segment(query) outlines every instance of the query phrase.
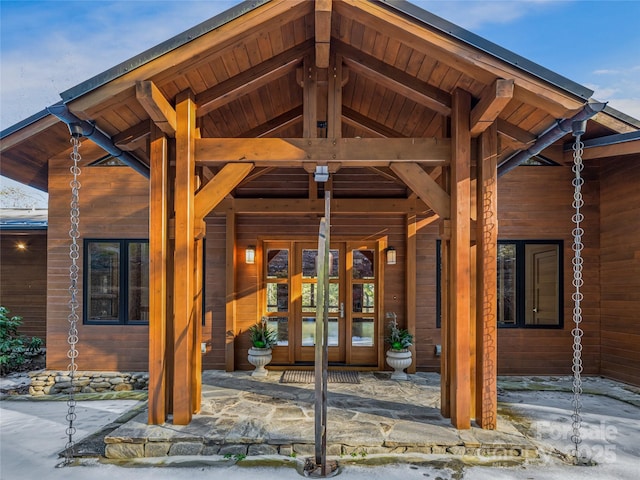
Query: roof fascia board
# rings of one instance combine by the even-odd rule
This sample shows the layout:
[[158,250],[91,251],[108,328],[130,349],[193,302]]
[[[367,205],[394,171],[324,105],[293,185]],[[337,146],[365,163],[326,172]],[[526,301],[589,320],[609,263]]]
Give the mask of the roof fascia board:
[[[36,123],[50,115],[47,109],[44,109],[13,125],[1,131],[0,132],[0,139],[3,139],[24,128]],[[2,150],[4,150],[5,146],[3,143]],[[54,123],[58,121],[56,118]]]
[[[612,135],[583,140],[583,144],[584,148],[600,147],[605,146],[620,144],[622,143],[640,140],[640,130],[638,131]],[[573,143],[571,142],[564,145],[564,152],[571,151],[573,147]]]
[[81,96],[127,73],[216,29],[269,2],[271,0],[247,0],[195,26],[190,29],[171,38],[83,82],[59,94],[65,104]]
[[410,17],[419,22],[456,39],[472,47],[495,57],[519,69],[569,93],[574,96],[587,100],[593,95],[593,91],[544,67],[535,63],[448,21],[416,6],[404,0],[377,0],[377,2],[395,11]]

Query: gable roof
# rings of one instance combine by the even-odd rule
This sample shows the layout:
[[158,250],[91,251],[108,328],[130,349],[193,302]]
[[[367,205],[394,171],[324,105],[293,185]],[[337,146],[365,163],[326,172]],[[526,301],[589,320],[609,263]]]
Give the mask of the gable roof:
[[[344,73],[342,94],[342,137],[446,137],[452,91],[459,87],[470,92],[475,104],[495,94],[496,82],[503,79],[513,80],[513,94],[499,114],[500,156],[504,159],[529,146],[560,119],[569,118],[579,111],[592,94],[590,90],[404,1],[390,0],[367,2],[353,0],[317,1],[298,0],[246,1],[62,93],[62,104],[77,118],[95,125],[115,147],[145,164],[149,117],[136,92],[136,82],[150,81],[170,103],[184,89],[192,89],[199,107],[198,120],[202,137],[301,137],[303,133],[302,116],[304,98],[300,84],[303,66],[311,65],[319,42],[319,28],[326,29],[333,67],[338,61]],[[0,133],[3,160],[0,173],[45,191],[47,187],[47,161],[68,151],[68,128],[46,109]],[[585,138],[636,131],[640,126],[639,122],[608,108],[590,120]],[[328,6],[328,28],[320,21],[315,6]],[[328,84],[328,70],[320,69],[320,83]]]

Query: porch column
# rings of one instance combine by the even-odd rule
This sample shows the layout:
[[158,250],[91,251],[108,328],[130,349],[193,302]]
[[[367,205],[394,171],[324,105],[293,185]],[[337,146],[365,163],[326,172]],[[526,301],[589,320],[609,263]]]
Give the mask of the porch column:
[[151,121],[150,148],[150,156],[149,235],[149,356],[148,420],[149,424],[160,424],[165,421],[168,412],[166,399],[167,377],[167,261],[168,213],[167,205],[168,181],[168,161],[167,138],[155,124]]
[[470,111],[471,97],[469,93],[457,88],[452,96],[452,150],[451,173],[451,259],[450,328],[447,333],[450,339],[449,344],[452,350],[449,354],[451,381],[450,385],[451,419],[453,426],[459,429],[470,429],[471,412],[470,315],[471,281],[470,273],[471,263],[470,245],[471,239],[471,183],[470,172],[471,156]]
[[497,251],[498,233],[497,210],[497,126],[495,122],[480,136],[479,149],[477,193],[477,292],[476,342],[477,346],[476,381],[476,421],[482,429],[496,429],[497,407]]
[[193,92],[187,91],[177,95],[176,104],[177,127],[176,132],[176,175],[174,197],[175,223],[174,274],[174,325],[173,423],[177,425],[185,425],[191,422],[194,404],[199,404],[199,399],[193,399],[193,377],[201,373],[191,371],[196,367],[193,360],[194,334],[196,310],[194,306],[195,234],[194,196],[195,190],[195,147],[196,109]]

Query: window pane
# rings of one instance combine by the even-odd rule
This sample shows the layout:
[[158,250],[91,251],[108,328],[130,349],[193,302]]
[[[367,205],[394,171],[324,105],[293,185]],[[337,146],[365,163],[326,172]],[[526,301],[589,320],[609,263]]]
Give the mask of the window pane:
[[498,323],[505,325],[516,325],[516,244],[498,244],[498,245],[497,285],[498,289]]
[[355,347],[369,347],[374,346],[374,318],[354,318],[352,324],[352,345]]
[[371,283],[367,283],[363,284],[353,284],[353,312],[360,313],[374,313],[375,303],[375,284]]
[[525,324],[530,325],[559,325],[560,318],[559,311],[559,244],[525,244]]
[[274,283],[267,283],[267,312],[287,312],[289,303],[288,294],[288,284]]
[[147,242],[129,243],[128,254],[128,320],[133,322],[137,321],[148,322],[149,318],[149,246]]
[[[302,283],[302,312],[316,312],[318,298],[317,297],[318,292],[316,283]],[[339,311],[339,283],[329,283],[329,312],[336,313]]]
[[289,251],[286,249],[269,249],[267,252],[267,278],[288,278]]
[[269,330],[277,331],[277,346],[287,346],[289,334],[288,329],[288,317],[268,317],[267,324]]
[[354,279],[372,279],[375,277],[374,272],[374,250],[353,250],[353,268],[352,273]]
[[[303,317],[302,328],[302,346],[315,346],[316,321],[316,317]],[[339,346],[339,337],[338,318],[334,317],[329,317],[328,322],[328,346]]]
[[120,244],[116,242],[91,242],[87,244],[88,252],[88,270],[87,275],[89,291],[87,295],[88,305],[88,320],[119,321],[119,297],[120,261]]
[[[302,271],[303,277],[308,279],[317,277],[317,261],[318,253],[317,249],[302,249]],[[339,250],[330,250],[329,254],[330,278],[338,278],[339,266]]]

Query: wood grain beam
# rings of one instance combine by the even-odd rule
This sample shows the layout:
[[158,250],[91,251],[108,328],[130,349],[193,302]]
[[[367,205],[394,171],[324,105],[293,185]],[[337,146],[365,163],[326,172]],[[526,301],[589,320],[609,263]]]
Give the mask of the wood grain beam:
[[471,159],[470,114],[470,94],[457,88],[453,96],[452,133],[453,149],[451,167],[451,287],[450,345],[454,349],[451,353],[451,394],[451,422],[456,429],[469,429],[471,414],[471,343],[470,335],[471,289],[471,267],[471,186],[470,169]]
[[153,122],[168,136],[172,138],[175,137],[176,127],[176,113],[173,107],[152,81],[138,81],[136,84],[136,97],[138,101],[147,113]]
[[[632,140],[634,141],[622,142],[610,145],[587,147],[585,147],[582,156],[583,160],[604,159],[608,157],[628,155],[640,155],[640,140]],[[572,162],[573,156],[572,152],[565,152],[564,155],[567,162]]]
[[451,96],[446,92],[430,85],[407,73],[340,41],[336,41],[336,51],[343,55],[345,64],[353,71],[373,80],[385,87],[440,114],[447,116],[451,115]]
[[451,213],[451,200],[449,194],[440,187],[432,177],[428,174],[416,163],[391,163],[391,170],[397,175],[430,207],[439,215],[444,218],[449,218]]
[[513,80],[497,79],[483,95],[478,104],[471,110],[471,136],[475,137],[484,131],[497,119],[499,115],[513,97],[513,92],[514,84]]
[[508,138],[513,142],[514,146],[522,148],[532,144],[536,141],[536,136],[528,131],[520,128],[504,120],[498,118],[497,123],[498,133]]
[[317,70],[311,56],[306,56],[304,60],[302,81],[303,85],[303,138],[317,138],[318,130],[317,126],[318,114],[318,87]]
[[[225,199],[212,211],[216,214],[226,214],[230,209],[239,214],[249,213],[272,214],[315,214],[324,212],[324,199],[312,200],[303,198],[297,199],[270,199],[266,201],[262,199],[236,199]],[[371,215],[381,215],[415,213],[419,214],[430,211],[429,207],[420,200],[416,199],[382,198],[364,198],[360,199],[331,199],[331,211],[342,214],[359,213],[367,213]]]
[[174,274],[174,337],[173,404],[173,423],[177,425],[185,425],[191,422],[193,399],[193,354],[192,356],[194,322],[201,320],[194,318],[194,289],[193,276],[195,257],[195,218],[194,213],[195,167],[196,108],[193,94],[189,91],[179,94],[176,103],[177,124],[176,135],[176,177],[174,191],[175,231]]
[[311,47],[311,43],[305,42],[255,66],[216,85],[202,92],[196,96],[196,102],[198,106],[197,116],[201,117],[283,76],[295,70],[302,60],[305,54]]
[[135,150],[140,147],[140,142],[146,142],[150,132],[150,126],[153,122],[145,120],[113,136],[112,139],[114,145],[122,150],[131,151]]
[[315,38],[316,60],[316,67],[321,68],[329,68],[330,51],[331,29],[332,6],[333,0],[315,0]]
[[196,140],[196,161],[198,165],[211,165],[230,162],[249,162],[259,166],[299,167],[308,162],[340,162],[343,166],[387,166],[392,162],[416,162],[435,166],[448,164],[451,153],[450,141],[446,139],[422,138],[390,138],[386,139],[370,138],[348,138],[336,139],[314,138],[286,138],[236,139],[205,138]]
[[200,221],[228,195],[247,175],[253,168],[253,164],[249,163],[228,163],[215,176],[196,193],[194,208],[196,222]]
[[238,138],[257,138],[266,137],[277,134],[277,132],[287,128],[292,125],[299,123],[301,121],[303,113],[303,107],[300,105],[270,120],[265,123],[245,132],[238,136]]
[[342,109],[343,118],[345,122],[359,128],[361,128],[379,137],[396,138],[406,138],[406,136],[397,131],[366,116],[348,107],[343,106]]

